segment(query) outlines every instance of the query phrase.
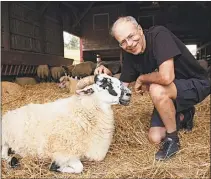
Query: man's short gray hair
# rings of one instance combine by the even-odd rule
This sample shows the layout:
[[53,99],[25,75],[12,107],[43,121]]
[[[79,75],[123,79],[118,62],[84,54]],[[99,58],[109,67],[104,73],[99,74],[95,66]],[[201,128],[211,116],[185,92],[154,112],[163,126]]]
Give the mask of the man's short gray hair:
[[114,23],[111,28],[110,32],[111,36],[115,37],[114,36],[114,34],[116,26],[121,23],[126,22],[130,22],[136,26],[138,25],[138,23],[134,17],[130,16],[126,16],[122,17],[119,17]]

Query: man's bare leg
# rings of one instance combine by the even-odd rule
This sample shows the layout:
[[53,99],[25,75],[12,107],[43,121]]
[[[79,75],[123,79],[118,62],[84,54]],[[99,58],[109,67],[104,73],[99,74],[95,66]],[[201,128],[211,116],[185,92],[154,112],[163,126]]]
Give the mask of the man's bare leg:
[[[179,145],[176,143],[179,143],[179,139],[177,134],[176,125],[176,112],[175,107],[172,99],[176,99],[177,94],[177,90],[175,85],[176,84],[172,83],[168,86],[164,86],[157,84],[151,84],[149,90],[150,95],[154,105],[158,112],[165,126],[166,132],[166,136],[164,141],[163,148],[167,148],[165,150],[161,148],[156,155],[156,159],[163,160],[169,157],[179,150]],[[156,129],[161,131],[162,133],[162,128],[160,129]],[[171,142],[171,146],[169,145]],[[152,128],[151,131],[153,130]]]

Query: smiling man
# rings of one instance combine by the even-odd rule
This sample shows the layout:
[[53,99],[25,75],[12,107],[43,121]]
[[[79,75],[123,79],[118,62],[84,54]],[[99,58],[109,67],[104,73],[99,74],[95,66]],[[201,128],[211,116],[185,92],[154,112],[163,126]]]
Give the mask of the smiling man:
[[[136,93],[142,93],[148,90],[155,108],[152,114],[149,136],[150,141],[158,144],[162,141],[161,147],[154,157],[158,160],[164,160],[170,157],[180,150],[180,146],[177,131],[183,128],[187,130],[192,130],[193,124],[193,119],[195,111],[194,105],[200,102],[208,96],[210,91],[210,83],[207,72],[201,67],[197,61],[182,42],[171,32],[166,28],[162,26],[154,26],[144,31],[134,18],[130,16],[125,17],[120,17],[113,25],[111,29],[111,35],[119,42],[119,46],[124,50],[122,71],[121,73],[120,80],[124,82],[124,85],[128,86],[130,82],[136,81],[134,89]],[[104,66],[100,66],[95,70],[95,74],[102,73],[108,73],[109,70]]]

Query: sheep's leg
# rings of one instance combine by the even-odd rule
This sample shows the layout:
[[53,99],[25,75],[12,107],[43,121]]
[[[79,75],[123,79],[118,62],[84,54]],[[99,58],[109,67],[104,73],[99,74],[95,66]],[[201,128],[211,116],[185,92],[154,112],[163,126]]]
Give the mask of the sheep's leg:
[[59,155],[54,156],[54,159],[50,167],[50,170],[53,171],[65,173],[81,173],[83,169],[83,165],[79,159],[75,157],[70,157],[70,156],[68,157],[67,155],[63,155],[59,154]]
[[2,147],[2,159],[3,159],[7,160],[9,157],[9,145],[7,144],[3,144]]
[[8,144],[4,144],[2,147],[2,158],[7,161],[7,163],[13,168],[17,168],[15,167],[19,166],[19,159],[22,158],[18,155],[12,155],[15,154],[14,150],[13,152],[11,148],[9,148]]
[[105,157],[109,149],[109,147],[111,142],[111,138],[107,138],[109,139],[102,140],[100,141],[96,139],[94,140],[93,138],[93,140],[85,155],[90,161],[100,161],[104,160]]

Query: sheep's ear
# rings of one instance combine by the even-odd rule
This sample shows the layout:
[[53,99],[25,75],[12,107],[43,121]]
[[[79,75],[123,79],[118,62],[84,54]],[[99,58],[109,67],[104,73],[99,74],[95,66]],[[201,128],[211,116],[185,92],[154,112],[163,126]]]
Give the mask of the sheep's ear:
[[94,93],[94,91],[92,87],[88,88],[85,88],[80,90],[76,90],[76,94],[81,95],[90,95]]

